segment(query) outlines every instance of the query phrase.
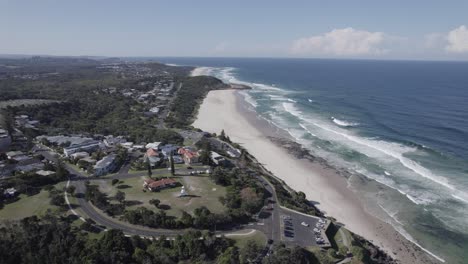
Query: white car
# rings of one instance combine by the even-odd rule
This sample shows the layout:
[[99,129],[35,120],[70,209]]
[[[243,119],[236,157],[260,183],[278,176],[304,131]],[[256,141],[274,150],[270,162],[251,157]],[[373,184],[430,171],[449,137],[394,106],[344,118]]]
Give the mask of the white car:
[[305,223],[307,222],[303,222],[300,224],[306,227],[309,227],[309,224]]

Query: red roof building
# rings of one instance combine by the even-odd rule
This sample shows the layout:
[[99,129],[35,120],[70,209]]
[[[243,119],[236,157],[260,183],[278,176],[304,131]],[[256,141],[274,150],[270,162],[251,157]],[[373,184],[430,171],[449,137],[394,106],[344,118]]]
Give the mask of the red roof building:
[[157,180],[157,181],[150,179],[144,181],[143,187],[144,187],[151,191],[155,191],[167,188],[174,187],[177,185],[177,181],[174,180],[169,178],[163,178],[165,179]]
[[178,152],[183,158],[185,163],[188,164],[197,163],[199,158],[199,153],[195,151],[191,150],[187,148],[180,148],[178,151]]

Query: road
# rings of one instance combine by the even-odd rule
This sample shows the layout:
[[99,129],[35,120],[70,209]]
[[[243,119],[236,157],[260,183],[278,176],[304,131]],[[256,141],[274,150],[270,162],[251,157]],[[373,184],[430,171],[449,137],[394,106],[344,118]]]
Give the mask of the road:
[[[224,231],[217,231],[215,235],[229,235],[240,230],[244,230],[246,234],[253,230],[257,230],[262,232],[266,235],[267,239],[306,246],[316,245],[312,232],[308,232],[307,228],[300,226],[300,222],[307,221],[310,225],[312,229],[318,218],[306,215],[302,213],[283,207],[279,204],[274,186],[266,179],[257,173],[251,173],[251,176],[257,179],[271,195],[267,202],[258,215],[257,221],[246,225],[236,227],[236,229]],[[76,187],[75,195],[79,208],[85,215],[76,215],[83,220],[89,218],[96,222],[98,226],[109,228],[122,230],[126,235],[136,235],[146,237],[160,237],[160,236],[173,237],[183,233],[191,229],[176,230],[170,229],[156,229],[124,223],[105,215],[97,209],[84,198],[86,190],[86,181],[92,179],[103,179],[103,177],[89,177],[65,163],[66,168],[70,173],[70,179],[68,183]],[[288,215],[297,220],[296,226],[302,231],[293,239],[286,239],[283,234],[283,227],[281,223],[281,216]],[[120,169],[118,173],[110,176],[104,177],[104,179],[127,179],[146,175],[146,172],[128,174],[129,165],[127,164]],[[47,159],[56,162],[57,160],[54,153],[44,150],[41,154]],[[200,169],[176,169],[176,175],[189,175],[194,170]],[[153,175],[167,175],[168,171],[164,170],[153,170]],[[264,255],[270,250],[272,245],[267,245],[264,251]]]

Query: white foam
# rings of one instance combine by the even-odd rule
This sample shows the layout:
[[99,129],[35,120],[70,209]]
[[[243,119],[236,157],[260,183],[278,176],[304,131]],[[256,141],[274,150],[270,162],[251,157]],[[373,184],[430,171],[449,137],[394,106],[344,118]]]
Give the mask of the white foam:
[[403,226],[404,224],[398,220],[399,219],[395,216],[398,214],[398,211],[393,212],[393,213],[388,210],[380,204],[378,203],[377,203],[380,208],[389,216],[396,222],[401,225]]
[[359,125],[359,123],[350,122],[343,120],[338,119],[334,117],[331,117],[331,120],[336,124],[343,127],[353,127]]
[[197,67],[191,71],[190,76],[197,76],[208,75],[212,75],[212,73],[215,68],[211,67]]
[[317,135],[310,131],[304,124],[300,123],[299,125],[311,135],[315,137],[317,137]]
[[248,103],[255,108],[259,105],[258,104],[252,96],[251,96],[246,92],[242,92],[240,93],[244,96],[244,100]]
[[416,149],[407,147],[396,143],[392,143],[380,140],[370,140],[365,138],[361,138],[353,135],[335,130],[330,128],[325,125],[320,124],[316,122],[312,122],[312,124],[318,127],[335,134],[343,137],[353,142],[367,147],[378,151],[386,155],[394,158],[400,162],[403,166],[409,169],[419,175],[451,190],[456,190],[448,181],[447,179],[441,176],[435,175],[429,170],[416,162],[410,159],[403,156],[404,153],[415,151]]
[[288,97],[287,101],[295,103],[296,103],[298,102],[292,99],[289,99]]
[[402,235],[409,241],[417,246],[422,250],[436,259],[441,262],[445,263],[445,260],[442,258],[433,253],[416,242],[414,238],[401,227],[395,227],[395,225],[393,225],[396,231],[400,233]]
[[384,174],[388,176],[392,176],[391,175],[389,172],[385,171],[384,170]]
[[466,199],[454,194],[451,195],[451,196],[456,199],[465,203],[468,203],[468,199]]
[[409,200],[418,205],[422,204],[416,200],[417,199],[408,194],[406,194],[406,196]]
[[315,102],[311,99],[309,99],[307,100],[311,103]]

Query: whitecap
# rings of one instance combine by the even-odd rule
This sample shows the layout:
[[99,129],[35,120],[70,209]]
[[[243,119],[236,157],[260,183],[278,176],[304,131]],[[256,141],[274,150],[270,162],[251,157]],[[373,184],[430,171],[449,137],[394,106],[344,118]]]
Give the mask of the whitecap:
[[307,100],[311,103],[315,102],[311,99],[309,99]]
[[341,120],[334,117],[331,117],[331,120],[336,124],[343,127],[353,127],[359,125],[359,123],[344,121],[346,120]]
[[457,195],[453,194],[451,196],[456,199],[465,203],[468,203],[468,200],[461,197]]

